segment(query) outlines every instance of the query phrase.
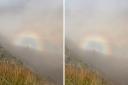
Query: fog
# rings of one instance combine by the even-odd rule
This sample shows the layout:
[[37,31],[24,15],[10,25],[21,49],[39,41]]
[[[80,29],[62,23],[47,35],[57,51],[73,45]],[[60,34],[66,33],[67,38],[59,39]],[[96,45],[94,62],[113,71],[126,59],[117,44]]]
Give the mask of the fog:
[[[81,60],[88,65],[93,68],[104,74],[107,79],[112,80],[115,84],[116,85],[127,85],[128,83],[127,81],[128,77],[128,62],[127,64],[128,58],[128,51],[127,53],[128,47],[128,42],[127,38],[128,34],[127,35],[128,31],[127,27],[128,27],[127,21],[128,15],[127,17],[128,7],[128,1],[126,0],[78,0],[72,0],[68,1],[68,0],[66,2],[66,38],[67,38],[66,42],[66,46],[69,50],[70,54],[69,56],[74,57],[76,57]],[[86,42],[84,42],[85,39],[93,36],[97,36],[97,35],[101,37],[108,43],[100,43],[108,47],[109,50],[110,51],[105,54],[103,54],[100,52],[96,52],[92,50],[92,51],[85,49],[82,48]]]
[[[24,65],[31,69],[42,77],[47,78],[56,83],[58,83],[58,85],[61,85],[63,80],[63,64],[62,47],[63,43],[62,34],[63,36],[62,29],[62,1],[60,0],[12,0],[0,0],[0,42],[2,46],[18,59],[22,61]],[[26,37],[30,37],[31,38],[29,39],[33,41],[26,41]],[[37,49],[40,48],[40,50]]]
[[96,52],[97,51],[91,51],[85,50],[87,51],[80,49],[82,48],[79,48],[76,44],[69,40],[67,40],[66,45],[66,55],[72,59],[75,58],[73,59],[77,59],[81,61],[81,63],[85,64],[86,65],[91,69],[99,72],[103,77],[103,78],[111,83],[113,83],[115,85],[127,85],[128,83],[127,78],[128,80],[128,65],[126,57],[124,60],[124,58],[120,59],[121,58],[116,58],[113,56],[104,55],[104,54]]

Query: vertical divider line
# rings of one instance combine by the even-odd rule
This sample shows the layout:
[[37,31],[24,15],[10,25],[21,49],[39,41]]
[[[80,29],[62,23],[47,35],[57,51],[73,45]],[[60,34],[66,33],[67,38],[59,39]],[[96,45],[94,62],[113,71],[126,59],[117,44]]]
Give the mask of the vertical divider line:
[[65,85],[65,0],[63,0],[63,85]]

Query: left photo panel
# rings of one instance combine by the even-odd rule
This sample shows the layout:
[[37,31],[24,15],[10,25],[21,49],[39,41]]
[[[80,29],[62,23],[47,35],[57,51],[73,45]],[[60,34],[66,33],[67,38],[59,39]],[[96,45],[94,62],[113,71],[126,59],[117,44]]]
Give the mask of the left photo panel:
[[63,85],[63,0],[0,0],[0,85]]

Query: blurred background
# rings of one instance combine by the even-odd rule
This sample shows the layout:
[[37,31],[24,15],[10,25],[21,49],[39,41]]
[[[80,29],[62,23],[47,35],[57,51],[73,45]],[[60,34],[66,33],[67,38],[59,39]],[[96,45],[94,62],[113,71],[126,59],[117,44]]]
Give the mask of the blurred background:
[[111,80],[117,84],[115,85],[124,85],[128,84],[127,80],[128,78],[128,67],[127,63],[128,59],[128,41],[127,37],[128,35],[128,31],[127,27],[128,27],[127,21],[128,17],[128,1],[126,0],[77,0],[66,0],[66,47],[68,48],[68,52],[74,56],[71,57],[74,57],[89,65],[105,75],[107,79]]
[[23,62],[23,64],[37,74],[49,79],[50,80],[58,85],[62,84],[63,80],[63,58],[62,54],[63,49],[62,47],[63,43],[62,38],[63,33],[62,30],[63,30],[62,23],[63,19],[62,18],[62,8],[62,0],[13,0],[0,0],[0,45],[10,53],[17,58]]

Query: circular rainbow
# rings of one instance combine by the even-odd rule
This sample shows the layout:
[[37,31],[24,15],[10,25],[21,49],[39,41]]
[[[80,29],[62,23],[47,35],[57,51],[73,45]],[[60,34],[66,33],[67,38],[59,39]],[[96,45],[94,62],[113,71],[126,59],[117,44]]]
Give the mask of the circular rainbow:
[[30,32],[32,33],[28,32],[30,33],[27,32],[22,32],[24,33],[20,33],[16,38],[15,36],[14,43],[15,45],[23,47],[30,48],[36,50],[42,50],[42,46],[39,36],[35,33]]
[[89,50],[99,52],[105,54],[110,54],[110,51],[107,40],[106,39],[106,38],[96,35],[94,36],[90,35],[86,37],[85,38],[82,42],[81,47],[82,48],[85,50]]

